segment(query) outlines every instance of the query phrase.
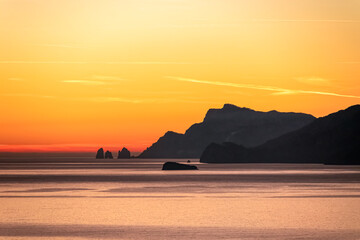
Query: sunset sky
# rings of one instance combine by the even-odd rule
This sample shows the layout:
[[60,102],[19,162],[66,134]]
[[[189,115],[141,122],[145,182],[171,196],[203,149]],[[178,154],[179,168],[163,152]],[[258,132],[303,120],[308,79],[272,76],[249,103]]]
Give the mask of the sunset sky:
[[220,108],[225,102],[262,111],[273,110],[303,112],[319,117],[360,102],[360,0],[143,0],[0,0],[0,151],[92,151],[101,146],[114,150],[125,146],[134,151],[140,151],[149,146],[168,130],[184,132],[191,124],[202,121],[208,108]]

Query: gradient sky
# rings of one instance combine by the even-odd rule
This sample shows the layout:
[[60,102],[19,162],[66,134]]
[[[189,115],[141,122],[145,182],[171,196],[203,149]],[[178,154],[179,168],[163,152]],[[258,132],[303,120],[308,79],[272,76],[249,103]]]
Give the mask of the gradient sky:
[[266,111],[271,110],[305,112],[319,117],[360,102],[360,0],[132,0],[0,0],[0,151],[91,151],[100,146],[116,149],[126,146],[133,151],[140,151],[149,146],[168,130],[183,132],[193,123],[201,121],[209,108],[219,108],[225,103]]

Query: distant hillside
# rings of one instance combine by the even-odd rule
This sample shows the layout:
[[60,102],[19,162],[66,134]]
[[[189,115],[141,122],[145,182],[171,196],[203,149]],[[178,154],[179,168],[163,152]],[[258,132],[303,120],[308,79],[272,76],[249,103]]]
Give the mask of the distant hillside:
[[269,140],[298,129],[312,122],[315,118],[311,115],[300,113],[284,113],[275,111],[265,112],[256,111],[246,108],[241,108],[230,104],[226,104],[220,109],[209,109],[202,123],[197,123],[193,125],[183,134],[181,134],[169,131],[150,147],[146,149],[143,153],[138,156],[141,158],[199,158],[204,149],[211,143],[233,142],[248,147],[253,147],[264,143]]
[[230,143],[217,144],[213,143],[206,148],[201,157],[200,161],[208,163],[233,163],[237,162],[246,163],[252,163],[256,162],[263,163],[314,163],[337,164],[360,164],[360,105],[355,105],[346,109],[315,120],[307,126],[269,141],[261,146],[250,148]]

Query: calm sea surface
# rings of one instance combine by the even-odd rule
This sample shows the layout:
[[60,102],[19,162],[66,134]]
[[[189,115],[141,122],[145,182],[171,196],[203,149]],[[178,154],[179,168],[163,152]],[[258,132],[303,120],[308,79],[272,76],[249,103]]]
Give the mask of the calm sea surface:
[[[0,239],[173,239],[331,239],[360,239],[360,166],[339,166],[279,164],[200,164],[197,159],[191,161],[198,166],[199,171],[160,171],[162,163],[168,160],[146,160],[142,159],[120,160],[97,160],[90,158],[46,158],[37,157],[33,158],[0,158]],[[176,161],[186,163],[186,159]]]

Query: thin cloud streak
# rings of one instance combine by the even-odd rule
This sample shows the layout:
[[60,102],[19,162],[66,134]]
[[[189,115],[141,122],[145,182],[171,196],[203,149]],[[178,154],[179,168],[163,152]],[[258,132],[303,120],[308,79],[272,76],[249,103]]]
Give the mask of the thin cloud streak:
[[84,101],[95,102],[104,103],[115,102],[130,103],[134,104],[149,103],[159,103],[157,104],[166,103],[180,102],[185,103],[205,103],[210,104],[215,102],[197,100],[181,99],[177,99],[163,98],[165,99],[157,98],[148,98],[144,99],[136,98],[131,98],[111,97],[97,97],[93,98],[77,98],[67,99],[69,100]]
[[275,92],[274,95],[291,94],[312,94],[319,95],[334,96],[338,97],[355,98],[360,99],[360,96],[350,95],[341,94],[328,92],[313,91],[303,90],[297,90],[282,88],[271,86],[258,85],[248,84],[242,84],[225,82],[211,81],[193,79],[180,77],[166,76],[166,78],[178,81],[197,83],[204,84],[220,86],[225,86],[239,88],[262,90]]
[[110,81],[120,81],[125,80],[125,79],[115,76],[111,76],[97,75],[93,75],[91,78],[95,80]]
[[344,19],[246,19],[241,21],[229,23],[223,22],[225,23],[203,23],[181,24],[166,24],[150,25],[147,27],[151,29],[154,28],[204,28],[209,27],[214,28],[221,27],[219,28],[228,27],[236,27],[240,26],[244,24],[269,23],[360,23],[360,20]]
[[16,78],[12,77],[14,78],[8,78],[9,81],[24,81],[24,79],[20,78]]
[[338,19],[253,19],[250,21],[255,22],[294,22],[302,22],[306,23],[307,22],[311,23],[316,22],[337,23],[360,23],[360,20],[356,20]]
[[312,76],[313,77],[299,77],[293,78],[297,81],[303,83],[315,85],[329,85],[331,81],[330,80],[325,78]]
[[9,97],[29,97],[42,98],[46,98],[50,99],[51,97],[51,99],[56,98],[55,96],[43,95],[28,94],[16,93],[9,93],[7,94],[1,94],[0,96]]
[[120,78],[116,76],[110,76],[98,75],[94,75],[88,79],[77,79],[67,80],[63,80],[60,82],[67,83],[83,84],[88,85],[100,85],[111,84],[115,84],[120,81],[124,81],[125,79]]
[[107,83],[100,81],[84,80],[63,80],[60,82],[67,83],[83,84],[88,85],[103,85]]
[[0,61],[0,64],[87,64],[90,62],[76,61]]
[[[245,24],[269,23],[351,23],[360,23],[360,20],[342,19],[246,19],[241,21],[226,23],[227,22],[219,23],[202,23],[180,24],[163,24],[151,25],[145,26],[149,29],[170,28],[215,28],[234,27],[238,27]],[[115,30],[124,29],[124,27],[118,28],[111,28],[111,30]]]
[[185,62],[172,62],[152,61],[97,61],[93,62],[79,61],[0,61],[0,64],[99,64],[120,65],[182,65],[203,64],[207,64],[209,63],[205,63]]
[[153,61],[117,61],[113,62],[98,62],[96,63],[111,64],[117,65],[115,64],[126,65],[181,65],[198,64],[205,64],[203,63],[183,62],[171,62]]
[[137,98],[115,97],[64,97],[58,96],[38,95],[32,94],[12,93],[7,94],[0,94],[0,96],[5,97],[23,97],[38,98],[51,99],[63,101],[81,101],[85,102],[108,103],[117,103],[115,102],[123,103],[140,104],[145,103],[143,104],[150,103],[159,104],[179,102],[184,103],[200,103],[215,104],[216,102],[209,101],[195,100],[190,99],[168,98]]
[[63,48],[68,48],[77,49],[86,48],[82,46],[78,46],[63,44],[35,44],[32,46],[48,47]]

